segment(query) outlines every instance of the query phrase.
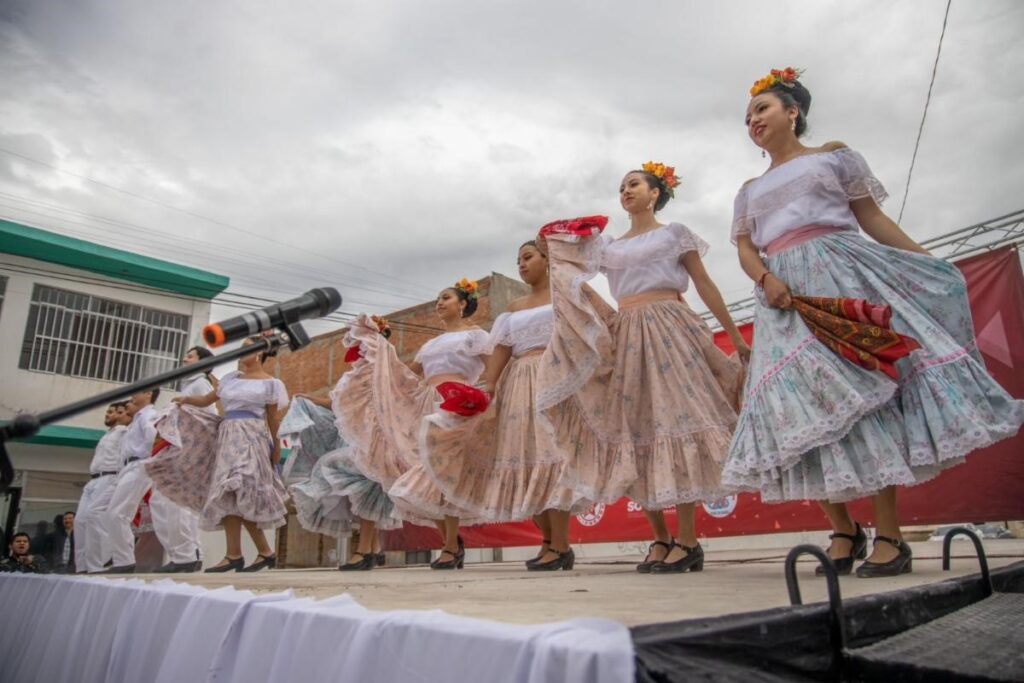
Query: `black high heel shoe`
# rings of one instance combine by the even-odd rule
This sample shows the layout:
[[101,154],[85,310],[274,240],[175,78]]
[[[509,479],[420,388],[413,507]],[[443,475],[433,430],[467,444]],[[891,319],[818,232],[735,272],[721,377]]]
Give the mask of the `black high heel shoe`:
[[[445,549],[443,549],[437,560],[430,564],[431,569],[438,570],[444,570],[463,569],[464,565],[464,551],[453,552]],[[452,560],[441,560],[446,554],[451,556]]]
[[575,557],[572,547],[562,553],[549,547],[549,551],[555,554],[556,558],[547,562],[537,562],[532,565],[527,567],[528,571],[551,571],[564,570],[568,571],[573,569]]
[[890,577],[912,572],[912,551],[906,542],[884,536],[876,535],[873,543],[885,542],[895,547],[899,552],[896,558],[884,563],[878,563],[867,561],[861,564],[856,571],[856,577],[861,578],[871,578]]
[[379,553],[374,553],[375,566],[384,566],[386,561],[386,557],[385,553],[381,552]]
[[669,543],[659,541],[655,541],[650,544],[647,555],[644,561],[640,563],[636,566],[636,570],[640,573],[651,573],[653,566],[661,562],[661,560],[653,560],[649,559],[653,551],[656,546],[663,546],[666,550],[666,557],[677,544],[673,538]]
[[702,571],[705,557],[703,549],[699,543],[695,546],[691,547],[680,544],[675,544],[686,551],[686,555],[680,559],[670,563],[665,561],[654,563],[650,570],[651,573],[663,574],[672,573],[683,573],[687,571],[696,572]]
[[361,559],[357,561],[344,564],[338,567],[339,571],[364,571],[373,570],[375,563],[375,555],[371,553],[362,554],[364,553],[354,552],[353,556],[358,555]]
[[[830,540],[838,538],[851,541],[852,545],[851,551],[849,556],[832,560],[838,575],[850,575],[853,565],[855,559],[862,560],[867,557],[867,536],[860,524],[855,522],[855,534],[851,535],[837,532],[829,535]],[[820,565],[815,568],[815,576],[825,576],[825,569]]]
[[276,567],[276,555],[265,556],[263,555],[257,555],[257,560],[248,566],[238,570],[241,572],[256,572],[265,568],[272,569]]
[[232,559],[225,557],[228,562],[222,565],[214,566],[204,570],[204,573],[225,573],[231,571],[242,571],[244,567],[244,557],[241,557]]
[[525,566],[529,568],[537,563],[546,552],[545,547],[550,548],[551,539],[542,539],[542,548],[539,554],[535,557],[525,561]]

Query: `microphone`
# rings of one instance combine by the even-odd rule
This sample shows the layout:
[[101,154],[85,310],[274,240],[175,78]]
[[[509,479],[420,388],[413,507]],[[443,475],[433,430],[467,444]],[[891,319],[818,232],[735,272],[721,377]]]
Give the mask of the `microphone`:
[[338,291],[331,287],[313,289],[298,297],[281,303],[275,304],[217,323],[212,323],[203,328],[203,336],[209,347],[217,347],[229,342],[248,337],[270,329],[289,327],[304,319],[323,317],[341,307],[342,297]]

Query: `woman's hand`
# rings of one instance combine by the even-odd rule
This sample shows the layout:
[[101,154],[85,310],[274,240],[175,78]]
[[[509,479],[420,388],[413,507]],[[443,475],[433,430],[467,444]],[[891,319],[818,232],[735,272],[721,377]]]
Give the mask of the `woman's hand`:
[[774,308],[787,309],[791,307],[792,303],[792,295],[787,285],[772,273],[768,273],[764,279],[763,290],[767,301],[770,306]]
[[751,348],[744,339],[741,338],[732,340],[735,349],[742,363],[746,365],[749,361],[752,353]]

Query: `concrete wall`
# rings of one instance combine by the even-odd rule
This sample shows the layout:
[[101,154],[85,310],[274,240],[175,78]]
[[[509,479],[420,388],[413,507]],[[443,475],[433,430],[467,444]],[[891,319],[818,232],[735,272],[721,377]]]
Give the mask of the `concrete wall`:
[[[38,284],[191,316],[190,339],[199,344],[202,327],[209,323],[210,301],[151,290],[129,283],[61,266],[5,254],[4,261],[18,268],[35,271],[41,274],[27,274],[0,265],[0,274],[8,278],[0,316],[0,385],[3,389],[0,399],[0,419],[9,417],[19,410],[38,412],[121,386],[117,383],[23,370],[18,367],[34,284]],[[104,408],[97,408],[60,424],[101,429]],[[166,405],[172,395],[169,391],[167,397],[161,396],[160,405]]]

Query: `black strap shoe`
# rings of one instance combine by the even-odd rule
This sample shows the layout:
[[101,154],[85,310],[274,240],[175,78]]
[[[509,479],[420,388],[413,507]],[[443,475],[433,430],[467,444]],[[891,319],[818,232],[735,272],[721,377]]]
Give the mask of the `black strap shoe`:
[[[447,570],[462,569],[464,564],[464,551],[453,552],[443,548],[437,560],[430,564],[431,569],[438,570]],[[446,555],[451,557],[450,561],[443,559]]]
[[205,570],[204,573],[224,573],[232,571],[238,572],[244,568],[244,557],[234,558],[234,559],[225,557],[226,563],[211,567]]
[[895,547],[899,552],[896,558],[884,563],[878,563],[866,561],[857,568],[856,573],[857,578],[871,578],[890,577],[912,572],[912,551],[906,542],[880,535],[875,537],[874,542],[885,542]]
[[[855,535],[836,532],[829,536],[830,540],[838,538],[851,541],[852,545],[851,551],[849,556],[832,560],[838,575],[848,575],[852,572],[853,564],[855,559],[862,560],[867,557],[867,536],[860,524],[855,522]],[[825,576],[825,569],[819,564],[815,570],[815,576]]]
[[135,573],[136,567],[135,563],[129,565],[113,566],[100,573],[103,574],[131,574]]
[[550,539],[542,539],[542,546],[541,550],[538,555],[524,562],[527,568],[528,568],[537,563],[546,552],[546,548],[549,548],[551,543]]
[[250,565],[239,570],[241,572],[256,572],[265,568],[272,569],[276,567],[276,555],[265,556],[263,555],[257,555],[257,559]]
[[557,557],[547,562],[538,562],[528,567],[528,571],[551,571],[564,570],[568,571],[573,569],[575,557],[572,547],[562,553],[549,547],[549,552],[554,553]]
[[358,552],[354,552],[353,557],[357,556],[361,559],[357,561],[347,563],[339,566],[339,571],[364,571],[373,570],[375,563],[375,555],[372,553],[363,554]]
[[654,560],[650,559],[652,552],[656,546],[660,546],[666,548],[666,557],[677,544],[673,538],[669,543],[655,541],[650,544],[645,560],[636,566],[636,570],[640,573],[651,573],[653,566],[661,562],[661,560]]
[[386,561],[386,557],[385,553],[381,552],[381,553],[374,553],[375,562],[375,566],[384,566]]
[[695,546],[691,547],[680,544],[675,544],[686,551],[686,555],[678,560],[670,563],[664,561],[655,563],[651,568],[650,573],[655,574],[682,573],[687,571],[696,572],[702,571],[705,557],[702,546],[699,543]]

